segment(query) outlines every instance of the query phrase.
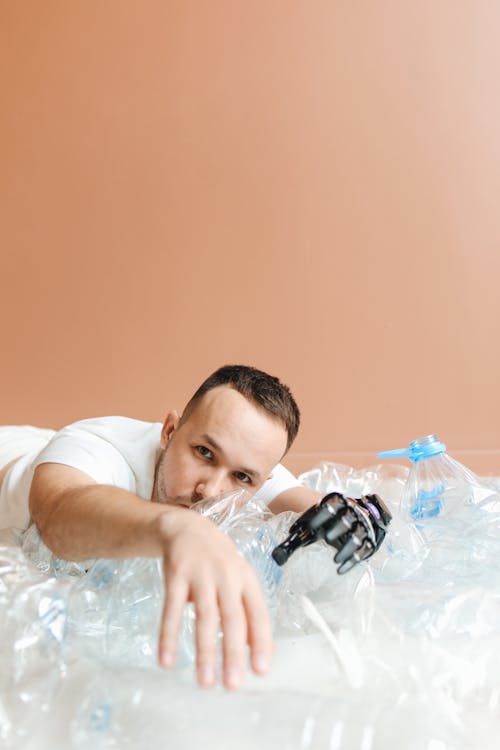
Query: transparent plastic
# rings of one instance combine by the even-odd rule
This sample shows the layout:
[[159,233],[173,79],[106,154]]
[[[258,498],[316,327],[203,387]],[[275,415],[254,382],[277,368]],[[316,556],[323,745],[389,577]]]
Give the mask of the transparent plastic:
[[66,671],[66,663],[63,651],[66,635],[67,613],[67,589],[53,579],[45,577],[31,565],[18,547],[5,545],[0,548],[0,745],[7,748],[16,747],[24,742],[48,714],[61,691]]
[[334,464],[325,464],[301,476],[301,481],[325,493],[335,490],[353,495],[379,493],[394,514],[385,543],[375,555],[342,577],[336,575],[331,548],[319,543],[297,551],[277,579],[267,553],[274,542],[283,539],[296,514],[271,515],[262,506],[233,497],[200,507],[226,530],[259,571],[273,614],[276,649],[272,671],[265,679],[249,674],[240,692],[199,690],[194,682],[191,615],[186,614],[181,658],[173,670],[163,671],[156,666],[157,618],[162,596],[161,572],[154,560],[94,561],[80,569],[57,563],[37,542],[33,531],[25,536],[26,547],[39,568],[26,558],[15,535],[0,537],[0,612],[2,639],[0,647],[0,732],[5,747],[33,750],[51,746],[51,750],[123,748],[190,750],[206,747],[270,750],[385,750],[391,746],[414,750],[497,750],[500,711],[500,496],[491,483],[477,481],[484,498],[474,503],[467,492],[454,503],[454,510],[416,522],[399,511],[409,470],[387,464],[360,471]]

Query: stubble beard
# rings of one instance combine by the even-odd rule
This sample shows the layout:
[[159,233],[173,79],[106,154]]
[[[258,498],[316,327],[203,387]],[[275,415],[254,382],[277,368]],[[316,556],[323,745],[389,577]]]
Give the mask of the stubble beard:
[[172,496],[168,494],[166,482],[166,473],[163,466],[166,459],[166,455],[168,448],[168,444],[162,451],[156,467],[155,485],[156,491],[153,495],[153,499],[162,504],[170,504],[183,506],[189,508],[196,502],[202,499],[202,496],[197,494],[194,490],[191,496],[185,495]]

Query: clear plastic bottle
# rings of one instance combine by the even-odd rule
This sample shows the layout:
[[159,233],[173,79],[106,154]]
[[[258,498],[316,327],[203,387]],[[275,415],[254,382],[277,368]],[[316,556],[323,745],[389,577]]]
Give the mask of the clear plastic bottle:
[[403,493],[401,505],[401,512],[416,522],[435,517],[441,514],[450,512],[458,505],[478,503],[484,496],[485,492],[478,477],[467,468],[446,453],[446,445],[440,442],[434,434],[412,441],[407,448],[380,452],[376,456],[384,458],[393,458],[408,457],[412,464]]

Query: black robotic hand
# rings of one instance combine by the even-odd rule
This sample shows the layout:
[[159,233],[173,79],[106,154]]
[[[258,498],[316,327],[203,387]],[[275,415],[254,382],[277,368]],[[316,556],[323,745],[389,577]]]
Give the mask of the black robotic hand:
[[272,557],[281,567],[296,549],[322,539],[338,550],[333,560],[339,565],[337,573],[343,574],[359,562],[371,556],[381,546],[392,516],[378,495],[367,495],[357,499],[348,498],[338,492],[332,492],[324,497],[320,503],[310,508],[297,519],[290,528],[288,538],[273,550]]

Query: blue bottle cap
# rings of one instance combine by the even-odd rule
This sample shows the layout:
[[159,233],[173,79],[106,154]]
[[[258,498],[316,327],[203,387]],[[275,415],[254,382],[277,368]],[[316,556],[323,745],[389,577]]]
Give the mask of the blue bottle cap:
[[435,435],[429,435],[427,436],[410,442],[409,447],[405,448],[379,452],[376,455],[381,458],[407,458],[414,463],[426,458],[444,453],[446,449],[446,445],[440,442]]

